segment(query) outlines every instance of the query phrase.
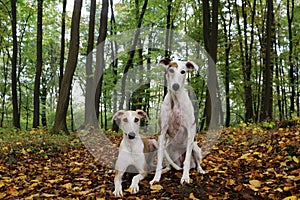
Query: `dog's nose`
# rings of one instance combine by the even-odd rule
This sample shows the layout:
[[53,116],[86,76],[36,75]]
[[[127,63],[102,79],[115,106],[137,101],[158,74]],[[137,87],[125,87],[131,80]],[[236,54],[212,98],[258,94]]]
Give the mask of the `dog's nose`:
[[133,132],[132,132],[128,133],[129,140],[130,139],[134,139],[135,137],[135,133]]
[[175,91],[177,91],[179,88],[180,87],[179,84],[176,83],[172,85],[172,89]]

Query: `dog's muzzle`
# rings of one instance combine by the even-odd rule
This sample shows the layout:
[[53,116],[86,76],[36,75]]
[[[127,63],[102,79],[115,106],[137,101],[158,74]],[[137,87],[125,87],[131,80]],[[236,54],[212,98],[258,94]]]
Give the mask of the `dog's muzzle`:
[[135,137],[135,133],[134,132],[130,132],[127,134],[129,139],[134,139]]
[[177,83],[176,83],[172,85],[172,89],[175,91],[177,91],[180,87],[181,86]]

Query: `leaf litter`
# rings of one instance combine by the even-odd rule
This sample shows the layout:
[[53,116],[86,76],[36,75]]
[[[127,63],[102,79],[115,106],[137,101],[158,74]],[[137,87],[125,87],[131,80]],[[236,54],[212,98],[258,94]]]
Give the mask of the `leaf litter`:
[[[140,192],[133,196],[128,189],[134,174],[125,173],[122,184],[125,199],[282,199],[300,199],[300,140],[299,127],[291,127],[268,130],[253,125],[234,128],[227,128],[223,130],[218,142],[211,151],[203,160],[202,166],[206,174],[198,174],[195,169],[190,171],[190,177],[193,181],[189,184],[180,185],[181,172],[171,170],[163,174],[161,180],[158,184],[150,186],[149,182],[154,177],[154,172],[150,172],[148,176],[140,182]],[[51,147],[33,141],[29,144],[23,143],[6,144],[4,139],[0,134],[2,143],[0,147],[0,199],[46,199],[110,199],[114,198],[112,191],[114,190],[114,177],[113,162],[110,166],[104,165],[94,156],[93,151],[109,150],[102,144],[98,142],[98,148],[88,149],[82,145],[75,147],[69,142],[63,149]],[[122,138],[119,134],[108,132],[108,137],[117,147]],[[86,134],[84,139],[88,142],[97,143],[90,134]],[[205,135],[197,134],[196,138],[201,147]],[[114,158],[118,153],[111,149]]]

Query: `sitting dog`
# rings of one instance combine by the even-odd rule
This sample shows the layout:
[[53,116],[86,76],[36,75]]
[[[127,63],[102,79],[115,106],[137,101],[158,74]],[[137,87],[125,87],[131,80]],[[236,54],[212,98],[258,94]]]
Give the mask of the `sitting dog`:
[[[190,168],[197,166],[197,171],[204,174],[204,172],[200,165],[202,160],[202,154],[200,149],[194,139],[196,132],[196,123],[194,115],[194,109],[192,103],[184,86],[184,80],[185,82],[187,72],[195,69],[198,70],[198,66],[194,63],[190,61],[185,62],[181,61],[172,61],[166,57],[159,62],[166,70],[166,75],[168,92],[164,99],[160,112],[159,123],[161,133],[158,139],[158,144],[157,163],[156,172],[154,178],[150,183],[151,184],[159,181],[161,177],[163,157],[164,155],[171,166],[178,170],[183,166],[183,175],[181,179],[181,185],[185,182],[190,183],[189,172]],[[165,142],[166,135],[169,135],[167,142]]]
[[123,196],[121,181],[122,183],[122,177],[126,170],[130,166],[134,166],[139,174],[133,177],[130,187],[132,195],[139,191],[139,181],[143,179],[147,174],[152,163],[154,151],[157,149],[157,142],[153,139],[149,140],[140,136],[139,131],[140,126],[140,122],[142,118],[148,120],[148,116],[143,110],[129,111],[120,110],[113,116],[113,120],[116,120],[123,132],[123,138],[120,145],[119,152],[115,167],[116,171],[114,181],[115,187],[114,194],[117,198]]

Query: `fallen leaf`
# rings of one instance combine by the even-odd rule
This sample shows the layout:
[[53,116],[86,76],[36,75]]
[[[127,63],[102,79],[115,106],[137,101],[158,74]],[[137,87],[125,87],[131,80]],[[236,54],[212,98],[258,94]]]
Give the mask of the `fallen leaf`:
[[190,193],[189,195],[189,199],[195,200],[199,200],[199,199],[195,197],[193,193]]
[[150,185],[151,193],[155,193],[160,191],[160,190],[164,188],[160,185],[158,184],[154,184],[156,185]]
[[297,200],[299,198],[296,196],[288,196],[290,197],[286,197],[282,200]]
[[299,163],[299,159],[295,156],[292,157],[292,158],[294,162]]
[[72,183],[67,183],[61,186],[64,188],[69,189],[73,188],[72,187]]
[[229,185],[234,185],[235,184],[235,180],[234,179],[230,179],[228,182]]
[[249,183],[256,188],[260,188],[261,186],[261,181],[257,180],[250,180]]

